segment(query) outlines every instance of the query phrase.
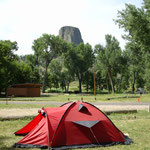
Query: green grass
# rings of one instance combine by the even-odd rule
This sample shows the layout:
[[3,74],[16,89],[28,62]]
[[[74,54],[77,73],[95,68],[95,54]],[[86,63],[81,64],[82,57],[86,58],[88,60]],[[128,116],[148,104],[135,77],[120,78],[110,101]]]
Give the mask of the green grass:
[[[84,101],[94,102],[137,102],[137,100],[136,96],[141,96],[138,94],[106,94],[98,94],[95,96],[92,94],[72,94],[55,93],[51,94],[43,95],[40,97],[16,97],[8,98],[7,100],[10,101],[60,101],[65,102],[69,100],[69,101],[73,101],[80,100],[83,98]],[[150,94],[144,94],[139,98],[140,102],[150,102]],[[0,98],[0,101],[6,101],[6,99],[7,98]],[[110,98],[114,98],[110,100],[107,99]]]
[[56,105],[46,104],[6,104],[8,105],[4,104],[0,104],[0,109],[5,109],[18,108],[39,108],[46,107],[44,108],[49,107],[58,107]]
[[[128,133],[130,138],[134,141],[134,143],[130,145],[119,145],[108,147],[95,148],[91,148],[81,149],[84,150],[128,150],[150,150],[150,113],[149,113],[145,111],[138,111],[138,113],[134,114],[113,114],[109,116],[109,117],[118,128],[124,133]],[[20,119],[22,120],[6,121],[0,121],[0,150],[21,150],[19,149],[14,149],[10,147],[14,144],[14,143],[19,141],[22,137],[15,136],[13,133],[25,125],[31,120],[29,119]],[[37,149],[30,149],[33,150],[39,150]]]

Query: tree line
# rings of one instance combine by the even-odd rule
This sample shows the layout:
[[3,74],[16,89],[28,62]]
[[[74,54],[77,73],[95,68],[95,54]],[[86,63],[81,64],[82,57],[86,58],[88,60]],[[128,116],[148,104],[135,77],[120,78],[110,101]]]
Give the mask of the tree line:
[[125,9],[118,11],[118,16],[115,22],[119,27],[125,30],[125,35],[122,36],[127,42],[124,50],[120,49],[119,41],[114,36],[107,34],[105,37],[106,45],[97,44],[94,48],[88,43],[81,43],[78,45],[66,42],[62,39],[60,37],[48,34],[43,34],[38,38],[33,41],[32,50],[33,48],[34,54],[22,56],[15,55],[15,51],[18,49],[17,42],[6,40],[0,41],[0,92],[5,91],[10,86],[14,84],[25,83],[39,83],[43,84],[42,90],[44,93],[46,89],[58,88],[62,88],[62,91],[69,92],[69,86],[72,81],[78,80],[79,86],[78,92],[82,93],[82,84],[86,87],[87,92],[91,92],[94,88],[93,72],[94,70],[95,76],[96,90],[100,92],[106,90],[110,93],[129,91],[135,92],[137,88],[141,87],[149,91],[150,89],[150,60],[149,62],[150,54],[150,0],[144,0],[141,8],[137,8],[133,5],[129,4],[125,4]]

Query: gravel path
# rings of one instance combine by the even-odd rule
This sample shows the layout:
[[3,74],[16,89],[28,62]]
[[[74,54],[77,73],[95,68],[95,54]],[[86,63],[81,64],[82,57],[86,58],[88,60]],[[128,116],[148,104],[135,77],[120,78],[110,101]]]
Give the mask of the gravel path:
[[[130,102],[132,103],[126,102],[122,102],[124,103],[119,102],[113,103],[95,102],[91,103],[103,111],[107,111],[124,110],[149,110],[150,103],[136,103]],[[12,117],[25,116],[36,116],[38,114],[38,110],[41,109],[40,107],[38,108],[21,108],[23,109],[18,108],[4,109],[0,109],[0,118]],[[10,101],[9,104],[40,104],[50,104],[59,106],[63,104],[65,102],[57,102],[53,101],[49,102],[43,102],[27,101]],[[5,103],[7,102],[1,101],[0,102],[1,103]]]
[[[122,106],[127,105],[137,106],[146,105],[150,105],[150,102],[90,102],[91,104],[96,105],[118,105]],[[67,102],[48,101],[10,101],[7,103],[12,104],[48,104],[55,105],[59,106]],[[0,101],[0,104],[4,104],[7,102],[5,101]]]

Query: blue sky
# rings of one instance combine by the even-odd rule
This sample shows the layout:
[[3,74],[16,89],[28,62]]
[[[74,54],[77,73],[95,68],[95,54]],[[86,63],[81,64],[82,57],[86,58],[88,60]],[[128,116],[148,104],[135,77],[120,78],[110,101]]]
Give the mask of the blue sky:
[[125,7],[125,3],[129,4],[129,3],[134,5],[140,8],[143,2],[142,0],[0,0],[0,40],[6,40],[17,41],[19,48],[17,52],[18,55],[22,55],[34,53],[31,48],[33,41],[38,38],[44,33],[58,35],[59,29],[63,26],[72,26],[77,27],[80,29],[82,37],[85,43],[90,43],[93,47],[97,44],[105,45],[105,34],[111,34],[117,38],[120,43],[120,47],[124,48],[125,42],[121,37],[121,34],[123,34],[123,30],[118,28],[115,24],[113,20],[117,18],[117,10],[121,10]]

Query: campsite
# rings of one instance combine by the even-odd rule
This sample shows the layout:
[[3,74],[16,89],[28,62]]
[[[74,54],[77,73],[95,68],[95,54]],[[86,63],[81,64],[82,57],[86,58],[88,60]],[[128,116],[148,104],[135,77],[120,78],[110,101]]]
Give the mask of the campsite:
[[[135,149],[139,150],[144,149],[149,149],[150,145],[149,143],[150,137],[148,133],[150,129],[150,115],[146,107],[142,110],[139,110],[135,113],[126,113],[128,114],[118,113],[120,114],[113,113],[109,115],[108,116],[119,130],[120,130],[124,133],[129,135],[129,136],[133,141],[133,143],[129,145],[117,145],[106,147],[86,148],[82,148],[86,150],[92,149],[99,150],[97,149],[107,150],[111,149],[112,150],[116,150]],[[106,100],[107,98],[114,97],[113,101],[114,103],[118,103],[122,101],[125,103],[128,99],[129,98],[122,98],[122,100],[118,99],[118,97],[122,97],[126,96],[122,94],[111,95],[113,94],[107,95],[97,95],[96,98],[99,99],[103,99],[103,101],[97,100],[95,101],[94,96],[90,95],[72,95],[57,94],[59,95],[54,94],[53,96],[36,98],[16,98],[9,99],[8,103],[7,105],[5,99],[1,98],[0,105],[1,112],[5,109],[20,109],[24,110],[25,108],[29,110],[34,108],[37,112],[35,113],[38,114],[38,109],[42,108],[43,107],[55,107],[68,102],[68,96],[70,100],[75,101],[76,99],[81,100],[81,98],[86,101],[86,97],[87,98],[89,103],[103,103],[103,102],[107,103],[111,103],[110,100]],[[15,143],[23,138],[22,136],[15,136],[14,133],[23,127],[28,123],[35,117],[32,116],[22,118],[18,119],[2,120],[2,118],[1,117],[0,126],[0,149],[5,150],[14,149],[19,150],[19,148],[12,148],[11,146]],[[145,94],[139,99],[144,103],[148,103],[148,102],[150,98],[149,94]],[[54,99],[63,97],[62,101],[61,98],[58,104],[57,101],[55,106],[54,104],[48,104],[49,101],[54,102],[57,100]],[[130,98],[130,101],[137,104],[141,102],[137,102],[137,98]],[[28,104],[26,103],[18,104],[20,105],[11,103],[12,102],[25,102],[23,101],[29,102]],[[31,150],[38,150],[38,148],[31,148]],[[40,99],[43,98],[42,103],[37,103],[42,100]],[[31,101],[32,103],[31,105],[30,103]]]
[[39,150],[43,149],[52,150],[136,150],[150,150],[150,0],[107,0],[103,1],[97,0],[62,0],[29,0],[0,0],[0,16],[1,20],[0,27],[0,150]]

